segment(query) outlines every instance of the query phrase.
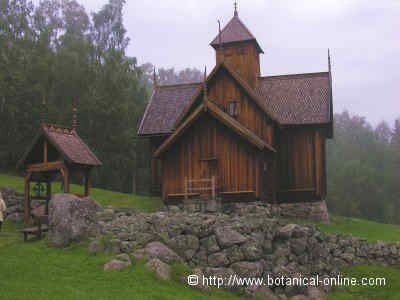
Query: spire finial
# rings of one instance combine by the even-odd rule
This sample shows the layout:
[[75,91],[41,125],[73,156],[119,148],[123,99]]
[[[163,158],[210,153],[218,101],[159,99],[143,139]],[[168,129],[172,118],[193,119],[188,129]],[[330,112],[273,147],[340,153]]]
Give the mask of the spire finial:
[[330,50],[328,47],[328,66],[329,74],[331,71],[331,61],[330,54]]
[[153,76],[153,86],[156,87],[157,87],[157,77],[156,72],[156,68],[154,65]]
[[224,59],[224,54],[222,42],[222,35],[221,28],[221,24],[220,20],[218,20],[219,32],[219,36],[218,34],[219,40],[219,49],[221,57],[221,61],[225,60]]
[[207,95],[207,82],[206,84],[207,78],[207,72],[206,65],[204,70],[203,85],[203,102],[205,106],[204,107],[205,112],[207,109],[207,100],[208,102]]
[[72,128],[75,132],[77,128],[77,111],[76,102],[77,101],[73,100],[73,105],[72,109],[73,113],[72,118]]
[[237,5],[237,1],[235,0],[234,5],[234,16],[237,17],[238,16]]
[[46,111],[47,107],[46,98],[47,97],[43,96],[42,101],[42,105],[41,114],[40,123],[42,124],[46,123]]

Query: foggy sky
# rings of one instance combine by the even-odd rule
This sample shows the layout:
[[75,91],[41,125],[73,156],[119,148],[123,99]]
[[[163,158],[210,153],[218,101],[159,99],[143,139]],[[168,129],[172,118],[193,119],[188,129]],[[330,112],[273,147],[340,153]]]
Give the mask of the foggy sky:
[[[374,125],[385,118],[393,126],[393,120],[400,116],[400,0],[367,1],[358,0],[238,0],[239,16],[257,39],[265,54],[261,55],[261,75],[270,75],[327,71],[327,49],[331,48],[333,84],[334,112],[346,110],[364,116]],[[179,70],[188,67],[203,69],[206,64],[208,72],[215,66],[214,50],[208,45],[218,32],[217,19],[221,20],[223,26],[233,17],[233,0],[181,0],[143,1],[127,0],[124,12],[124,23],[131,41],[128,50],[128,55],[137,57],[139,64],[150,62],[159,67],[174,67]],[[77,0],[89,11],[98,11],[107,1],[105,0]]]

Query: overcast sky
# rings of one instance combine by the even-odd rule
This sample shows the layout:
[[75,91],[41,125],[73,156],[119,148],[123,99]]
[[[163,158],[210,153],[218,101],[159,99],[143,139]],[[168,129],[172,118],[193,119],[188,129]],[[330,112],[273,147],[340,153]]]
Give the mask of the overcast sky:
[[[327,71],[327,48],[331,49],[333,80],[334,110],[339,113],[345,109],[365,117],[374,125],[385,118],[392,125],[395,118],[400,117],[400,0],[384,0],[378,1],[350,0],[238,0],[239,16],[256,38],[265,52],[261,57],[261,75],[270,75]],[[139,64],[150,62],[159,67],[174,67],[180,69],[187,67],[195,67],[202,70],[206,64],[209,71],[215,64],[214,50],[208,45],[218,32],[217,19],[221,20],[223,27],[233,16],[233,0],[184,0],[140,1],[128,0],[124,10],[124,22],[131,40],[128,55],[137,57]],[[98,11],[107,1],[105,0],[77,0],[90,11]]]

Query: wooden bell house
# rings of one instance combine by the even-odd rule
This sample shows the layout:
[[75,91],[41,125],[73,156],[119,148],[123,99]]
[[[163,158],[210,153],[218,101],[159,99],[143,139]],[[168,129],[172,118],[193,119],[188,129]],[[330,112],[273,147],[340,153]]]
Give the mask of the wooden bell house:
[[102,165],[102,163],[78,135],[77,130],[76,108],[74,108],[72,127],[68,127],[45,123],[42,119],[39,131],[33,141],[24,154],[18,164],[18,169],[24,169],[24,219],[25,223],[29,223],[32,215],[32,201],[38,200],[45,201],[45,210],[44,214],[48,215],[48,208],[52,193],[52,182],[57,181],[61,178],[61,185],[63,193],[70,193],[70,184],[72,175],[80,175],[84,177],[84,193],[77,196],[86,197],[90,195],[91,181],[91,171],[93,167]]

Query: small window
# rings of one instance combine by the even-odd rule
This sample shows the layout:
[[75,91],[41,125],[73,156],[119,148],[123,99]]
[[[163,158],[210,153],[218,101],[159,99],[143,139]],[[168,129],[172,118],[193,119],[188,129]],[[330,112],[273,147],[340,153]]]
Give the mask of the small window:
[[235,101],[230,101],[228,104],[228,114],[232,116],[232,117],[236,117],[238,114],[238,103]]

